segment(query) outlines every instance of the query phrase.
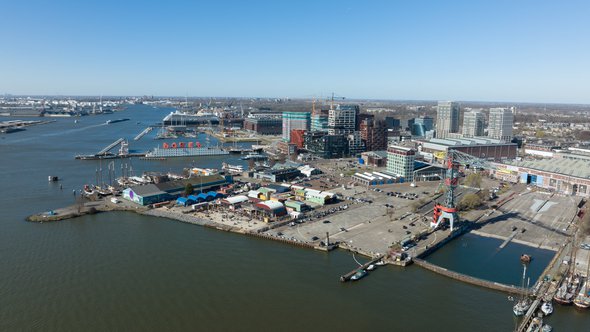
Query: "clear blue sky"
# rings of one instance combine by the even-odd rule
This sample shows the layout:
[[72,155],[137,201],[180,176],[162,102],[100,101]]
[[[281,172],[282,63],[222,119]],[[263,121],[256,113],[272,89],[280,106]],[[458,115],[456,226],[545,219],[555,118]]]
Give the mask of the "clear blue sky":
[[304,97],[325,96],[332,92],[351,98],[507,101],[590,103],[590,1],[495,0],[483,1],[320,1],[126,1],[35,1],[19,0],[0,3],[0,93],[22,94],[135,95]]

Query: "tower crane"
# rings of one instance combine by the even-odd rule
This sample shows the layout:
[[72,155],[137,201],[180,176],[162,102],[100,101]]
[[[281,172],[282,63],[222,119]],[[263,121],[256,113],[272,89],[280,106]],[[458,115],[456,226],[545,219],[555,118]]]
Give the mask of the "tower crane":
[[431,228],[437,228],[446,220],[449,222],[451,231],[453,230],[454,223],[459,221],[458,217],[455,196],[455,190],[458,184],[459,172],[459,166],[464,166],[482,169],[493,170],[497,168],[492,163],[484,159],[480,158],[452,149],[447,151],[445,159],[445,166],[447,170],[445,175],[444,184],[446,191],[444,195],[444,201],[436,203],[433,210],[433,218],[431,222]]

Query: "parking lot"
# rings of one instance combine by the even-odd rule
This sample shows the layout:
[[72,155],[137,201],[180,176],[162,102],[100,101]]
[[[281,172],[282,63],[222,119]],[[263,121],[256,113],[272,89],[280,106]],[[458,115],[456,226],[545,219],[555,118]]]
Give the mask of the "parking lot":
[[[346,207],[330,212],[334,207],[334,205],[324,207],[311,214],[318,213],[318,217],[306,218],[301,222],[268,231],[269,234],[303,242],[316,242],[325,241],[327,232],[331,242],[338,241],[355,250],[371,254],[385,253],[390,245],[424,231],[429,225],[430,215],[424,217],[419,213],[414,213],[414,206],[419,199],[430,200],[439,183],[431,183],[420,183],[417,187],[413,187],[408,184],[393,184],[381,186],[377,188],[357,187],[344,189],[338,188],[332,191],[340,196],[343,200],[335,207]],[[419,242],[418,247],[432,243],[436,234]],[[323,216],[321,211],[329,211]]]

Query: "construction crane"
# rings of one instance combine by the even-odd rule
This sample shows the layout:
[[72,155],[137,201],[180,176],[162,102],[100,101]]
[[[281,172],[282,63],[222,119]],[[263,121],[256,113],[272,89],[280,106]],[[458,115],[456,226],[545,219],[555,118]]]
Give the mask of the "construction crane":
[[493,164],[488,161],[453,149],[447,151],[445,158],[445,165],[447,169],[444,181],[444,185],[446,189],[443,203],[436,203],[433,210],[433,218],[431,222],[431,228],[439,228],[445,221],[449,222],[451,231],[453,231],[454,223],[459,221],[455,199],[455,190],[458,184],[459,174],[459,167],[462,165],[466,167],[471,167],[477,169],[485,169],[492,170],[496,168]]
[[331,94],[331,98],[329,99],[330,103],[330,109],[334,109],[334,100],[336,99],[341,100],[345,100],[346,98],[342,96],[338,96],[333,93]]

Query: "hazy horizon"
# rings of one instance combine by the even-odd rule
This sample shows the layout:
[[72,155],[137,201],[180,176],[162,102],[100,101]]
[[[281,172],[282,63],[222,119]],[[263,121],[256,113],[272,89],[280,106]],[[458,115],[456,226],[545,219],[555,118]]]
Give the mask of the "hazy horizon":
[[0,24],[0,36],[4,47],[0,63],[0,92],[14,95],[121,96],[226,96],[236,98],[325,98],[333,91],[350,99],[393,100],[430,100],[489,101],[512,103],[590,104],[588,93],[590,47],[584,38],[590,31],[590,24],[584,15],[590,8],[590,3],[579,1],[560,3],[548,1],[495,1],[491,3],[476,3],[459,1],[417,3],[382,1],[361,4],[354,1],[334,1],[289,3],[266,1],[241,2],[237,1],[211,2],[177,1],[166,3],[104,1],[78,4],[58,0],[50,3],[39,1],[12,2],[2,5],[6,14]]

